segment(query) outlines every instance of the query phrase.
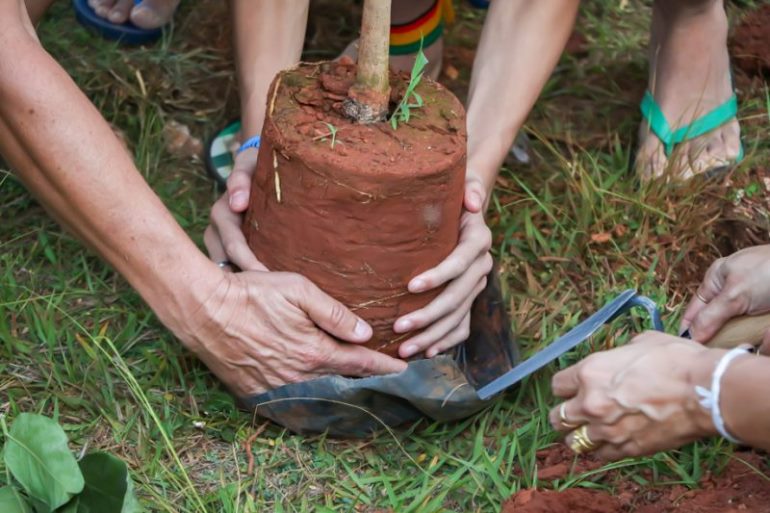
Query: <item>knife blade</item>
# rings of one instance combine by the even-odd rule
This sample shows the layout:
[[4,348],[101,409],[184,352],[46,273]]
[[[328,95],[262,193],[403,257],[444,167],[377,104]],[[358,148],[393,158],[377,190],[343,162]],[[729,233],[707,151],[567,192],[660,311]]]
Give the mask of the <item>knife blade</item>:
[[648,298],[640,295],[633,289],[627,289],[595,313],[580,323],[571,330],[546,347],[512,369],[478,389],[477,393],[480,399],[485,400],[499,393],[552,362],[590,337],[605,324],[613,320],[630,309],[637,306],[645,308],[650,315],[654,330],[663,331],[663,325],[655,302]]

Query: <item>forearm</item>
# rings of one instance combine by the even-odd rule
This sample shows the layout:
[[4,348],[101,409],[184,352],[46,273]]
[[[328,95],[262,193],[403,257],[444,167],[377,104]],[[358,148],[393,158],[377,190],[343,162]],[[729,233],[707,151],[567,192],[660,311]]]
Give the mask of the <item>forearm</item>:
[[[721,379],[720,408],[728,432],[740,440],[754,447],[766,450],[770,449],[770,397],[767,393],[770,389],[770,358],[764,356],[746,355],[734,359]],[[710,388],[713,373],[719,361],[727,351],[712,349],[703,352],[701,356],[691,362],[692,367],[691,380],[692,384]],[[705,414],[706,421],[711,432],[716,433],[709,415]]]
[[301,56],[308,15],[309,0],[264,0],[257,2],[250,0],[232,0],[232,11],[234,28],[238,79],[240,92],[243,135],[244,139],[261,133],[266,107],[267,93],[271,82],[279,71],[297,65]]
[[217,285],[218,271],[193,244],[138,173],[132,161],[105,121],[68,76],[19,23],[23,13],[3,10],[0,17],[0,73],[0,150],[19,177],[50,213],[102,256],[131,283],[170,328],[179,329],[184,310]]
[[489,193],[492,189],[498,172],[513,141],[557,63],[573,27],[580,0],[552,0],[546,1],[506,0],[492,2],[482,33],[473,69],[468,105],[468,171],[481,179]]

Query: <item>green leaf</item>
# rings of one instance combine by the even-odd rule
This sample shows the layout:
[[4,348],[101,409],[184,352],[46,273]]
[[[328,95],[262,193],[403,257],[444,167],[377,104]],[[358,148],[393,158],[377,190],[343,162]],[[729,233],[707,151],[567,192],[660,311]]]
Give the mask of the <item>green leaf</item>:
[[59,509],[58,509],[56,513],[88,513],[87,508],[83,508],[80,502],[79,496],[76,496],[66,504]]
[[123,506],[121,513],[144,513],[144,510],[139,503],[134,493],[134,488],[133,483],[130,477],[131,476],[127,476],[127,489],[125,498]]
[[422,40],[421,45],[419,50],[416,56],[411,73],[411,78],[413,79],[419,75],[421,75],[429,61],[428,60],[422,48]]
[[[119,513],[123,511],[125,499],[128,489],[129,478],[127,465],[119,459],[107,453],[93,453],[84,457],[79,463],[85,482],[84,490],[79,497],[81,507],[85,506],[88,510],[96,512],[110,512]],[[78,513],[85,513],[79,507]]]
[[9,486],[0,489],[0,512],[7,513],[31,513],[31,509],[26,500],[19,494],[17,490]]
[[75,459],[68,447],[66,435],[58,423],[42,415],[23,413],[17,417],[6,436],[5,465],[29,496],[45,504],[50,510],[54,510],[65,504],[76,494],[82,492],[84,484],[83,477]]

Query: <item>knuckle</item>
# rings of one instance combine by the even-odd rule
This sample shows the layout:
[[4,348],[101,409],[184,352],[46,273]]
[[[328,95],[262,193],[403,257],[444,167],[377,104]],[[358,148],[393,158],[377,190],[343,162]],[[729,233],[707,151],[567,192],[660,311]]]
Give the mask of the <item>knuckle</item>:
[[589,394],[585,399],[583,405],[583,409],[588,416],[595,418],[605,418],[610,414],[613,404],[602,395],[594,393],[595,394]]
[[334,327],[342,327],[347,319],[347,312],[344,306],[338,302],[334,301],[331,305],[331,309],[329,313],[329,320]]
[[491,254],[487,251],[485,254],[484,259],[484,264],[485,274],[489,274],[490,273],[492,269],[494,264],[494,260]]

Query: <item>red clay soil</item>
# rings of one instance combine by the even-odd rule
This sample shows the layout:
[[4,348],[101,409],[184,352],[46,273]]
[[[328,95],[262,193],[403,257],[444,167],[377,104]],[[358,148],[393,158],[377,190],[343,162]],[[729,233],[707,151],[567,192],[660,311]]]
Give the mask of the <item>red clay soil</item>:
[[[617,473],[610,472],[604,475],[604,484],[614,488],[614,494],[599,490],[583,488],[573,488],[562,491],[526,489],[515,494],[503,505],[501,513],[605,513],[615,512],[646,513],[770,513],[770,476],[766,476],[769,469],[764,457],[752,452],[741,452],[735,454],[722,473],[717,476],[708,475],[701,480],[700,488],[691,490],[679,485],[667,487],[643,488],[628,480],[621,480]],[[564,446],[558,446],[538,454],[538,460],[541,464],[538,476],[540,482],[586,472],[598,467],[599,463],[585,458],[575,459]],[[765,473],[759,475],[752,467]]]
[[[340,109],[355,75],[355,66],[350,62],[306,64],[278,75],[268,95],[268,110],[252,192],[252,201],[244,222],[244,232],[255,255],[271,270],[299,272],[368,321],[375,331],[368,347],[394,355],[404,337],[393,333],[392,324],[399,316],[423,307],[441,291],[411,295],[405,287],[411,278],[441,262],[457,245],[464,183],[466,135],[464,110],[457,98],[439,84],[424,78],[416,89],[426,104],[411,110],[411,120],[395,130],[386,122],[363,126],[346,120]],[[408,76],[392,76],[393,104],[403,95]]]
[[767,75],[770,71],[770,5],[766,4],[746,14],[734,30],[730,46],[731,56],[736,65],[750,76],[761,75]]

